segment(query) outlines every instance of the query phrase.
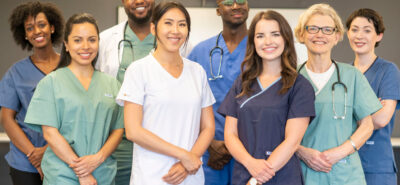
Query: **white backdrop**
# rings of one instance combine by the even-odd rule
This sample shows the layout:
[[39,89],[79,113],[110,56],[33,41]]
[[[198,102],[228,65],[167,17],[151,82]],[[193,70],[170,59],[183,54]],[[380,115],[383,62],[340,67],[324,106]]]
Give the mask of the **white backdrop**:
[[[187,8],[188,11],[191,17],[191,31],[189,40],[188,51],[198,43],[206,39],[216,35],[222,30],[222,22],[220,17],[216,13],[216,8]],[[276,11],[282,14],[288,21],[293,30],[296,25],[299,17],[301,13],[305,11],[305,9],[270,9]],[[295,45],[298,57],[299,64],[307,60],[307,51],[305,46],[296,42]],[[267,9],[251,8],[249,12],[249,16],[247,21],[247,25],[249,26],[253,17],[259,12],[269,10]],[[118,9],[118,23],[128,20],[125,13],[124,9],[121,5]]]

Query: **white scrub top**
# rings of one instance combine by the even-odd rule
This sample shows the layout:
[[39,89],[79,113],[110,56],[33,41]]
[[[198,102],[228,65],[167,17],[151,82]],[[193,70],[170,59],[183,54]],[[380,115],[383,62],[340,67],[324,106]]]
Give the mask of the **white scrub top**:
[[[137,61],[129,66],[126,72],[124,82],[117,97],[117,102],[123,105],[123,101],[129,101],[143,106],[143,116],[142,127],[155,134],[164,140],[179,147],[190,150],[196,141],[200,131],[200,122],[201,110],[206,107],[211,106],[215,101],[207,81],[206,73],[200,65],[186,59],[183,59],[184,66],[181,75],[177,78],[172,77],[158,62],[151,54]],[[174,158],[150,151],[135,143],[134,145],[131,180],[130,185],[168,185],[161,179],[178,160]],[[181,185],[204,185],[204,179],[203,168],[200,168],[196,174],[188,176]]]

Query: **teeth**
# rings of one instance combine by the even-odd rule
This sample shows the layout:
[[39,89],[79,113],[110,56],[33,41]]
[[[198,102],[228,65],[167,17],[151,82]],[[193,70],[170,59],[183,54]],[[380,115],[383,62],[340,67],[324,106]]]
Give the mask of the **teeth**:
[[39,37],[35,38],[36,41],[40,41],[44,39],[44,37],[40,36],[42,37]]
[[274,51],[276,49],[274,48],[267,48],[263,50],[267,51]]
[[325,44],[325,42],[320,41],[316,41],[312,43],[319,44]]
[[141,11],[145,9],[145,7],[138,7],[135,9]]
[[86,57],[90,56],[90,54],[80,54],[81,56]]

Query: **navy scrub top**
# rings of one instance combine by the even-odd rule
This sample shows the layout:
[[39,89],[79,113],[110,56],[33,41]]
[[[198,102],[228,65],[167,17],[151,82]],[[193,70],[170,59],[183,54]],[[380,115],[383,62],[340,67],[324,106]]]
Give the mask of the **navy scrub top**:
[[[315,99],[314,91],[310,83],[301,75],[298,76],[294,84],[285,94],[279,94],[283,82],[279,79],[263,90],[259,83],[254,82],[251,87],[253,91],[250,96],[235,97],[241,92],[241,80],[239,76],[225,98],[218,110],[219,113],[225,116],[230,116],[238,119],[238,135],[240,140],[243,144],[249,154],[258,159],[267,159],[277,146],[278,146],[285,140],[285,129],[287,120],[292,118],[307,117],[315,117],[314,101]],[[294,154],[286,165],[280,169],[272,179],[265,184],[271,185],[274,184],[281,184],[300,185],[304,184],[299,159]],[[235,161],[232,179],[233,185],[241,185],[246,184],[251,177],[251,175],[243,165]]]
[[[372,135],[360,149],[359,152],[363,167],[365,173],[393,173],[397,172],[391,141],[391,137],[395,120],[395,113],[394,113],[389,123],[383,128],[374,131]],[[378,57],[370,67],[364,74],[378,98],[383,99],[400,100],[400,74],[399,70],[395,64]],[[397,103],[397,109],[399,108]]]

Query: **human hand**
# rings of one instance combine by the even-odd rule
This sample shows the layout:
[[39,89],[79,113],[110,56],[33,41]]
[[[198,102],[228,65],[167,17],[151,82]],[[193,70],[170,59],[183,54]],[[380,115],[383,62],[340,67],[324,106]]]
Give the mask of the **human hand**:
[[252,177],[254,177],[257,181],[261,183],[265,183],[275,176],[275,172],[272,167],[266,160],[262,159],[257,159],[253,158],[252,160],[248,161],[248,162],[245,166],[247,170],[248,170]]
[[36,168],[40,176],[41,180],[43,180],[44,176],[43,172],[41,168],[42,167],[37,167],[39,168]]
[[317,150],[310,148],[304,148],[304,150],[298,152],[298,155],[303,162],[307,164],[306,165],[316,171],[324,172],[329,173],[332,167],[332,164],[329,163],[324,153],[321,152]]
[[202,163],[202,160],[201,162],[200,157],[190,152],[186,152],[186,153],[181,160],[180,158],[180,160],[182,164],[188,172],[190,174],[195,174],[200,167],[201,167]]
[[335,164],[339,161],[344,158],[342,153],[338,147],[334,147],[336,148],[332,148],[322,152],[324,155],[326,159],[326,160],[330,165],[334,165]]
[[41,164],[41,161],[43,157],[43,155],[47,147],[48,146],[43,146],[45,147],[35,147],[32,151],[27,154],[28,159],[32,165],[36,168],[39,168]]
[[79,177],[79,181],[80,185],[97,185],[97,181],[94,177],[94,176],[90,174],[88,175],[83,177]]
[[79,177],[83,177],[88,175],[92,173],[103,161],[101,156],[98,152],[97,154],[89,155],[78,158],[73,160],[74,163],[70,164],[70,168],[72,168],[77,176]]
[[171,167],[167,174],[162,177],[162,178],[166,183],[170,184],[177,185],[181,183],[185,180],[188,175],[188,173],[185,168],[182,164],[181,162],[177,162]]
[[225,143],[224,141],[212,140],[212,141],[208,149],[208,151],[210,155],[208,160],[207,165],[211,167],[212,169],[219,170],[223,169],[226,164],[230,161],[232,157],[229,152],[225,145]]

